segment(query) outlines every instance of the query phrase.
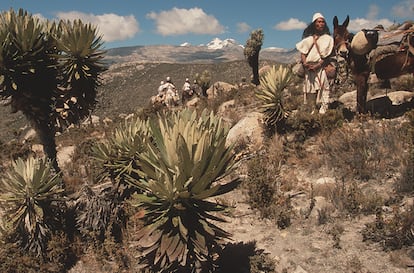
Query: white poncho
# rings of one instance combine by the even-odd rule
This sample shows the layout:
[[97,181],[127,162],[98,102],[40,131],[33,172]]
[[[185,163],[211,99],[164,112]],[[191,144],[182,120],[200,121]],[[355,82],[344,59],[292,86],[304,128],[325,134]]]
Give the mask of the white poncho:
[[[319,37],[316,41],[318,48],[314,44],[314,37],[310,36],[305,38],[296,44],[296,47],[299,52],[306,55],[306,62],[318,62],[322,59],[330,56],[333,49],[334,44],[333,39],[330,35],[324,34]],[[306,93],[316,93],[320,90],[329,90],[329,83],[325,72],[322,68],[316,71],[308,71],[305,75],[304,89],[302,90]]]

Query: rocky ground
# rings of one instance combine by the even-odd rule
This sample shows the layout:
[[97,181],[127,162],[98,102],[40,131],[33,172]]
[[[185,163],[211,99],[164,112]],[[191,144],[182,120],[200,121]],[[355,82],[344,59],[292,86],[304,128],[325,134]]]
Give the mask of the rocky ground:
[[[234,208],[226,215],[227,223],[221,224],[223,229],[232,233],[232,243],[246,245],[253,242],[256,248],[265,251],[275,264],[275,272],[286,273],[339,273],[343,272],[378,273],[414,273],[414,246],[392,251],[384,251],[382,245],[363,241],[362,231],[367,223],[372,223],[375,219],[375,215],[365,215],[361,214],[355,217],[339,217],[324,195],[311,196],[311,186],[320,185],[326,186],[335,183],[335,179],[323,168],[317,171],[309,169],[308,165],[301,165],[299,161],[296,165],[288,165],[285,175],[296,183],[296,190],[291,192],[290,197],[294,213],[289,226],[283,229],[279,228],[274,219],[263,219],[258,211],[250,207],[245,190],[241,188],[219,198]],[[134,72],[125,79],[119,79],[108,83],[105,90],[116,87],[123,96],[111,97],[105,94],[101,94],[102,103],[97,109],[101,122],[110,113],[112,118],[126,111],[133,112],[135,100],[141,100],[141,106],[144,99],[134,97],[132,87],[126,90],[122,84],[134,84],[139,87],[139,82],[132,83],[127,80],[136,78],[136,70],[151,74],[152,66],[144,69],[137,66],[131,68]],[[72,156],[76,145],[76,137],[69,134],[58,138],[58,156],[64,170],[70,172]],[[23,140],[28,131],[27,125],[21,115],[10,116],[6,119],[2,119],[2,125],[8,128],[12,123],[15,127],[7,133],[2,133],[4,143],[14,137]],[[115,266],[104,266],[85,257],[69,271],[73,273],[93,272],[125,272],[114,270]],[[393,195],[392,185],[395,181],[390,179],[375,185],[377,191]],[[325,209],[331,210],[329,219],[321,225],[319,212]],[[311,140],[304,149],[310,154],[315,153],[317,142]],[[407,196],[399,203],[402,207],[413,203],[414,198],[412,194]],[[247,117],[252,106],[235,112]],[[169,73],[165,72],[158,74],[152,81],[155,87],[159,79]],[[248,128],[247,133],[258,132],[255,128]],[[355,100],[349,99],[344,103],[355,104]],[[149,97],[148,93],[142,94],[146,102]],[[128,98],[132,98],[130,104],[123,104]],[[310,210],[312,197],[316,201]],[[241,170],[240,174],[246,178],[246,172]],[[225,272],[228,273],[240,273],[251,272],[247,270],[242,272]],[[355,93],[350,93],[349,97],[355,98]],[[385,211],[393,209],[384,206]],[[240,79],[240,75],[236,74],[235,78]],[[204,66],[196,71],[203,71]],[[109,112],[113,108],[115,112]],[[408,94],[402,93],[403,97]]]

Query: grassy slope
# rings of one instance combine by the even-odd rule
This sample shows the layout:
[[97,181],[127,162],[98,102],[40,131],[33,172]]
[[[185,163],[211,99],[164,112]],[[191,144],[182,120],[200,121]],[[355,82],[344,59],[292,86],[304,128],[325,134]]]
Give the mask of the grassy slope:
[[[160,81],[170,76],[178,89],[180,90],[187,76],[192,81],[197,73],[201,73],[205,70],[210,71],[212,78],[211,83],[218,81],[222,81],[234,84],[239,83],[242,78],[250,79],[251,75],[251,70],[246,61],[233,61],[210,64],[187,64],[155,63],[133,63],[115,67],[111,67],[103,76],[104,80],[104,84],[99,88],[98,95],[98,103],[93,114],[103,118],[107,117],[113,119],[122,114],[132,113],[147,105],[151,96],[156,94]],[[13,139],[20,133],[22,128],[29,124],[21,113],[10,114],[10,106],[0,106],[0,129],[0,143],[6,143]],[[261,67],[268,63],[272,64],[273,62],[262,61]]]

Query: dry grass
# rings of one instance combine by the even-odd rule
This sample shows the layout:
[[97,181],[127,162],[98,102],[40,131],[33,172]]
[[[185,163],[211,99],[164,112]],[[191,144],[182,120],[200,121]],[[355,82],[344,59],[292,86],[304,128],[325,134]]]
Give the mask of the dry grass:
[[383,178],[388,176],[388,174],[393,173],[401,168],[401,159],[406,154],[403,139],[393,127],[373,121],[364,123],[354,123],[334,131],[331,133],[321,135],[319,139],[320,154],[327,166],[333,170],[337,178],[342,179],[358,179],[362,180],[377,179]]

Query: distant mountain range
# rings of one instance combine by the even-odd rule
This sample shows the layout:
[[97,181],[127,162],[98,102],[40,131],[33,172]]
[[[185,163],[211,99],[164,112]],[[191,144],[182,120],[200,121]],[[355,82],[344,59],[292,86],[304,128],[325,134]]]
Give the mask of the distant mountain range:
[[[205,45],[192,45],[188,43],[184,43],[179,46],[166,45],[133,46],[108,49],[106,56],[106,61],[110,63],[136,62],[151,63],[212,63],[229,61],[242,60],[245,58],[243,52],[244,46],[239,44],[233,39],[227,39],[223,40],[216,38]],[[274,61],[282,63],[291,63],[300,57],[296,49],[289,50],[278,48],[262,48],[258,59]]]

